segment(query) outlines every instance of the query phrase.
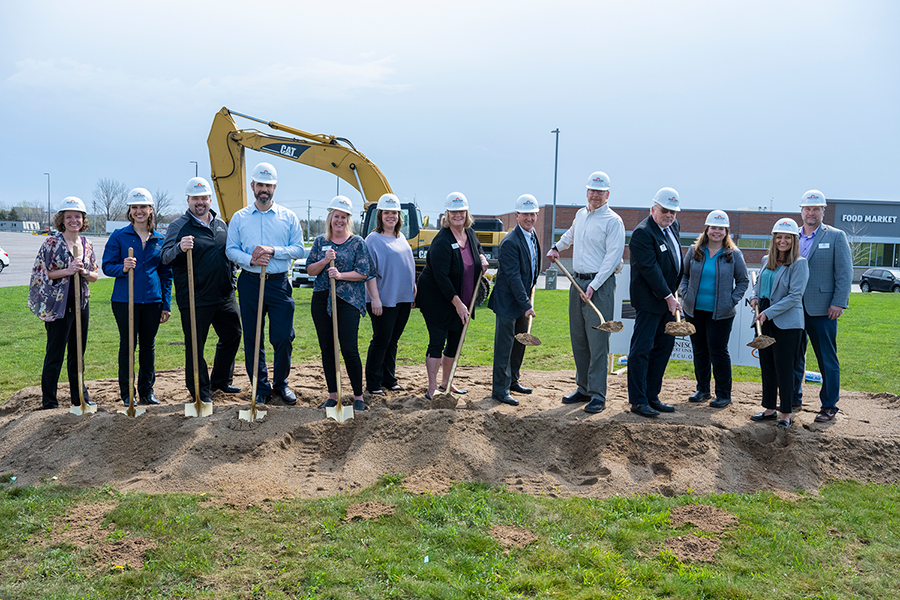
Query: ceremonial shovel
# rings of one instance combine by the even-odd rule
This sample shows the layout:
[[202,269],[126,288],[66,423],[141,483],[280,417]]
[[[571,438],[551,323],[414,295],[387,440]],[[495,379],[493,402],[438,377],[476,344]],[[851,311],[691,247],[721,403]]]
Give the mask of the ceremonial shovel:
[[[517,341],[525,346],[537,346],[541,345],[541,340],[530,333],[531,331],[533,316],[528,316],[527,332],[516,334],[515,338]],[[534,306],[535,288],[532,288],[531,297],[531,301],[532,309]]]
[[[78,392],[81,405],[70,407],[70,413],[80,415],[87,413],[96,413],[97,409],[96,405],[87,405],[84,398],[84,388],[82,346],[81,300],[80,274],[76,271],[74,275],[74,286],[76,341],[76,346],[78,377]],[[81,247],[76,244],[73,248],[73,254],[76,259],[81,255]]]
[[[130,417],[134,417],[145,413],[147,409],[136,409],[134,395],[134,284],[134,270],[133,268],[128,271],[128,305],[129,367],[129,407],[125,410],[116,411],[121,414],[125,414]],[[128,252],[128,257],[133,259],[133,248],[129,247]]]
[[[601,322],[601,324],[592,328],[612,333],[622,331],[624,327],[622,323],[618,321],[606,321],[600,311],[592,301],[587,300],[587,304],[591,306],[598,316]],[[574,287],[583,295],[584,292],[564,266],[558,260],[554,260]]]
[[[665,327],[665,333],[678,337],[696,334],[696,329],[693,324],[681,320],[681,311],[676,309],[676,322],[668,322]],[[674,296],[676,301],[678,301],[677,291]]]
[[[755,323],[757,334],[755,338],[746,344],[748,346],[757,349],[767,348],[777,341],[772,337],[763,335],[761,331],[761,325],[757,319]],[[755,271],[751,273],[752,283],[755,287],[756,283],[756,273]],[[754,309],[755,314],[757,318],[759,314],[758,305],[758,301]]]
[[194,392],[195,398],[195,403],[184,404],[185,416],[194,417],[206,417],[213,415],[213,408],[212,403],[202,402],[200,395],[199,374],[199,366],[197,340],[196,315],[195,302],[194,279],[192,249],[187,249],[188,281],[190,316]]
[[[353,406],[344,407],[342,403],[341,376],[340,349],[339,345],[336,288],[335,278],[329,277],[331,287],[330,292],[332,315],[335,372],[337,387],[337,404],[333,407],[326,407],[326,417],[334,419],[339,422],[354,418]],[[335,266],[334,259],[330,263],[330,268]]]
[[256,324],[253,359],[253,374],[251,396],[251,405],[249,410],[239,410],[239,419],[252,422],[258,418],[266,417],[267,411],[261,411],[256,409],[256,396],[258,384],[259,348],[260,348],[261,326],[263,314],[264,294],[266,275],[266,265],[262,265],[259,277],[260,283],[259,288],[257,317]]

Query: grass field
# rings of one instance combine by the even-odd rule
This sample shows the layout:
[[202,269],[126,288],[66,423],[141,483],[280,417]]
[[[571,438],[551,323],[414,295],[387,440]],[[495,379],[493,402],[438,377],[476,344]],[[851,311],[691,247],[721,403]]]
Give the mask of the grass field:
[[[797,599],[900,598],[900,581],[895,575],[900,558],[900,488],[839,481],[793,503],[766,492],[749,495],[611,497],[607,499],[533,497],[477,483],[456,484],[445,496],[407,494],[400,487],[401,476],[384,475],[379,484],[352,496],[339,495],[322,500],[269,501],[245,511],[214,507],[195,496],[121,494],[112,489],[80,490],[51,485],[19,489],[0,483],[0,599],[162,598],[236,600],[430,598],[462,599],[551,598]],[[72,506],[101,502],[117,504],[103,524],[105,537],[84,548],[51,539],[63,528],[61,517]],[[737,516],[738,523],[719,535],[686,525],[673,528],[668,517],[672,508],[691,503],[710,504]],[[690,534],[722,541],[713,562],[683,562],[664,546],[665,539]],[[115,555],[97,561],[98,547],[127,538],[142,538],[157,545],[146,552],[143,570],[116,561]],[[526,528],[538,537],[531,545],[506,551],[490,536],[491,524]],[[370,521],[342,521],[349,504],[372,500],[396,507],[394,514]]]
[[[900,294],[851,294],[851,307],[839,321],[839,355],[842,365],[842,389],[900,394],[900,321],[895,316],[900,310]],[[22,387],[39,384],[46,339],[44,325],[27,309],[27,286],[0,288],[0,344],[0,402]],[[535,306],[541,317],[540,332],[541,346],[529,349],[525,368],[541,370],[574,369],[568,333],[566,292],[537,290]],[[105,279],[92,284],[90,328],[85,360],[85,378],[92,379],[115,377],[117,372],[116,358],[119,338],[109,301],[114,280]],[[311,288],[294,289],[296,339],[294,344],[293,363],[319,361],[319,350],[310,316]],[[480,308],[468,330],[465,352],[465,364],[488,365],[492,364],[494,314],[486,308]],[[183,336],[177,306],[173,306],[172,319],[161,327],[157,339],[157,368],[162,369],[184,366]],[[420,314],[415,310],[400,343],[398,358],[399,364],[423,364],[427,332]],[[760,381],[758,368],[734,366],[733,371],[735,381]],[[692,363],[671,360],[666,376],[693,375]],[[366,318],[360,322],[359,344],[363,356],[371,336],[370,320]],[[810,348],[807,369],[818,370],[814,355]],[[214,343],[207,345],[207,358],[211,361]],[[242,362],[243,350],[237,360]]]

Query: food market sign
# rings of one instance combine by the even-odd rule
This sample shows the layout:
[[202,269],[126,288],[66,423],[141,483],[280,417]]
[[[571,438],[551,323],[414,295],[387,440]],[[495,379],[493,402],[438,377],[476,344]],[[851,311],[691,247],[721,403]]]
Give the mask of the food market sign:
[[849,235],[859,238],[863,241],[868,241],[882,243],[895,243],[894,239],[900,238],[900,202],[892,201],[834,200],[829,198],[825,221],[832,222],[828,217],[828,212],[833,211],[833,222],[834,226],[845,231]]

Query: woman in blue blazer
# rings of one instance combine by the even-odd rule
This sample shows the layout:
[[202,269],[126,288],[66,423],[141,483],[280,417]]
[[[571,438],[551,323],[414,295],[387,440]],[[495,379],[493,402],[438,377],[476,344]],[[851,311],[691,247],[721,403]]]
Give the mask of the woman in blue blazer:
[[[802,299],[809,277],[808,263],[799,253],[799,227],[792,219],[780,219],[772,228],[772,237],[767,256],[763,258],[760,275],[755,284],[750,305],[760,310],[756,319],[761,325],[762,333],[775,339],[774,344],[759,351],[762,385],[762,404],[765,410],[750,417],[754,421],[778,420],[778,427],[787,428],[792,426],[792,403],[795,385],[794,370],[798,357],[804,325],[804,316]],[[776,413],[776,401],[780,397],[780,411]]]
[[[159,404],[153,391],[155,380],[155,337],[160,324],[166,322],[170,316],[172,269],[161,262],[161,253],[164,237],[154,229],[153,197],[145,188],[135,188],[128,195],[127,217],[131,224],[112,233],[105,247],[102,264],[104,274],[116,278],[111,300],[112,310],[120,333],[118,376],[121,398],[125,404],[129,404],[128,339],[128,272],[134,270],[134,332],[139,346],[139,374],[137,382],[138,397],[141,404]],[[133,258],[128,257],[128,248],[133,248]]]

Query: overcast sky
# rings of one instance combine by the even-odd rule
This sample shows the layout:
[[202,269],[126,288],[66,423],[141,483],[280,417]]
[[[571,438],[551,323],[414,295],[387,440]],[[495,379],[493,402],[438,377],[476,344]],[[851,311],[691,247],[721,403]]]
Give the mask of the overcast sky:
[[[611,205],[646,206],[659,187],[676,187],[686,208],[729,209],[772,204],[776,210],[794,210],[804,191],[819,187],[828,198],[900,199],[900,1],[771,1],[488,2],[294,2],[71,2],[37,1],[0,4],[0,171],[3,181],[0,203],[47,202],[47,172],[51,173],[52,208],[70,194],[89,203],[99,178],[113,178],[133,187],[167,190],[180,199],[198,160],[201,175],[210,175],[206,140],[213,117],[221,106],[309,131],[346,137],[380,167],[401,200],[416,199],[425,213],[436,217],[450,191],[466,193],[473,213],[509,213],[518,195],[532,192],[543,206],[553,204],[555,127],[560,129],[558,204],[583,204],[588,175],[599,168],[611,176]],[[309,200],[317,218],[335,193],[334,175],[249,151],[248,167],[267,159],[279,170],[276,200],[305,216]],[[361,197],[345,183],[340,187],[358,207]],[[243,120],[238,127],[263,127]]]

